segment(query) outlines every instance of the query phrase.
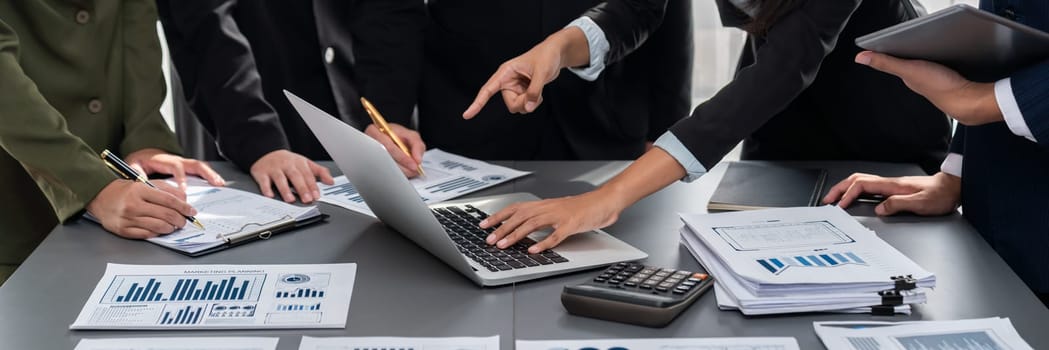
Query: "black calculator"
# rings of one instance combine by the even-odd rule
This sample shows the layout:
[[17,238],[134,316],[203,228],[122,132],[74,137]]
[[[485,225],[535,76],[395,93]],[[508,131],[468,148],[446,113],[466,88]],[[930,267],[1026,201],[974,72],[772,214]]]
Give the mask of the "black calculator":
[[668,324],[701,295],[713,285],[713,279],[707,274],[688,271],[653,267],[635,263],[618,263],[608,268],[591,280],[583,284],[565,287],[561,296],[562,303],[570,314],[651,327],[662,327]]

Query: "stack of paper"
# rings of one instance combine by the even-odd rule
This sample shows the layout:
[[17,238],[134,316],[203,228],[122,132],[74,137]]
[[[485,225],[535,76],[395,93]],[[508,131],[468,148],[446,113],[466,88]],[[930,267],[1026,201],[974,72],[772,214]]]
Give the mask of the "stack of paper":
[[737,309],[748,315],[815,311],[870,312],[870,306],[882,305],[883,299],[879,292],[896,288],[894,276],[912,276],[918,288],[900,292],[903,301],[894,311],[905,313],[909,312],[907,305],[925,303],[925,290],[935,286],[935,276],[889,245],[838,207],[787,208],[713,214],[681,214],[686,226],[681,230],[682,242],[716,280],[715,291],[721,309]]
[[813,327],[827,349],[842,350],[896,349],[913,350],[940,349],[1011,349],[1016,350],[1033,349],[1020,336],[1007,318],[993,318],[950,321],[922,321],[893,323],[889,322],[815,322]]

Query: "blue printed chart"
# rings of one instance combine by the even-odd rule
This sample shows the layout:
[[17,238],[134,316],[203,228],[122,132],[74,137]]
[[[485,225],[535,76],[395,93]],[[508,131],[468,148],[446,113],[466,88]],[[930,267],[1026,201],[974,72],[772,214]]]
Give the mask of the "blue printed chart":
[[804,255],[799,255],[759,259],[756,262],[773,274],[779,274],[791,267],[806,268],[826,268],[842,266],[851,264],[867,266],[867,262],[856,254],[850,251],[845,252],[829,253],[819,253]]
[[899,337],[894,338],[907,350],[1005,350],[998,341],[992,338],[991,335],[983,331],[952,333]]
[[132,265],[110,264],[71,329],[247,329],[270,328],[342,328],[345,324],[356,273],[356,264],[273,265]]
[[[529,174],[528,173],[459,156],[436,149],[430,149],[424,155],[422,164],[425,174],[409,180],[410,185],[414,187],[423,201],[428,204],[434,204],[484,189]],[[333,185],[318,183],[318,187],[322,195],[320,201],[375,217],[356,188],[345,176],[338,176]]]

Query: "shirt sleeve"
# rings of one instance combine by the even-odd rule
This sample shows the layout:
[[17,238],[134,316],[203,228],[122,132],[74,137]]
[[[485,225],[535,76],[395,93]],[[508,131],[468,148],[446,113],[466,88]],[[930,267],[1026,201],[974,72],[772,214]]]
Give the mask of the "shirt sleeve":
[[[1049,60],[1022,70],[1012,75],[1009,79],[1009,86],[1019,114],[1025,125],[1033,136],[1032,140],[1036,140],[1043,149],[1049,149],[1049,98],[1045,98],[1049,93]],[[1009,125],[1011,131],[1014,124],[1022,124],[1014,122]]]
[[950,175],[961,178],[962,174],[962,169],[963,157],[961,154],[952,152],[947,155],[944,161],[941,166],[941,171]]
[[1005,121],[1010,131],[1017,135],[1032,141],[1037,142],[1033,135],[1015,98],[1011,84],[1011,77],[997,81],[994,86],[995,97],[1002,113]]
[[593,81],[598,78],[605,68],[605,58],[609,50],[609,43],[603,30],[590,17],[582,16],[569,24],[566,28],[571,27],[578,27],[583,31],[586,37],[589,49],[589,64],[584,67],[573,67],[568,70],[578,76],[582,79],[589,81]]
[[667,131],[654,142],[655,147],[659,147],[668,153],[685,169],[687,173],[681,181],[691,182],[697,179],[706,173],[707,169],[700,162],[671,131]]

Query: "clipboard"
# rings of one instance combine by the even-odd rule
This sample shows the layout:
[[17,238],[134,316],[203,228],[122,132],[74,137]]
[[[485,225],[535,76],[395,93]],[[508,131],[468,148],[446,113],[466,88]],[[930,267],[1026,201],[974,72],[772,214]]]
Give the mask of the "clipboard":
[[255,225],[257,227],[247,227],[251,225],[246,225],[245,229],[240,232],[224,235],[222,244],[202,250],[193,252],[162,244],[157,244],[162,246],[191,257],[197,257],[224,250],[251,242],[269,239],[276,235],[296,230],[303,227],[322,222],[327,220],[330,216],[326,214],[319,215],[296,221],[294,218],[289,217],[279,222]]

